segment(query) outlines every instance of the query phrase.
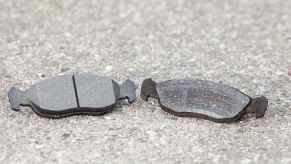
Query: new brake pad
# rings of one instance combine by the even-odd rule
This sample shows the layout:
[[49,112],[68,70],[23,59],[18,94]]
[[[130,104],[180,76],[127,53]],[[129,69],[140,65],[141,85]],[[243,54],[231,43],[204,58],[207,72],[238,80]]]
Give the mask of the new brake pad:
[[56,77],[42,81],[33,85],[27,91],[21,91],[13,87],[9,91],[8,95],[11,106],[12,109],[16,111],[20,110],[20,106],[30,106],[35,113],[41,116],[53,118],[58,118],[77,114],[98,115],[104,114],[113,110],[113,107],[119,99],[127,99],[130,104],[137,98],[135,92],[136,88],[135,84],[130,80],[127,80],[121,85],[109,78],[96,76],[91,74],[83,73],[84,74],[65,75]]
[[143,81],[141,92],[141,98],[147,101],[149,97],[157,98],[161,107],[164,111],[168,112],[177,116],[188,117],[197,117],[206,119],[211,120],[217,122],[231,122],[239,120],[243,114],[248,113],[255,113],[256,118],[263,117],[267,108],[268,104],[268,100],[264,96],[260,97],[254,99],[234,88],[224,84],[203,80],[179,79],[181,80],[170,80],[158,83],[155,82],[151,79],[147,79]]

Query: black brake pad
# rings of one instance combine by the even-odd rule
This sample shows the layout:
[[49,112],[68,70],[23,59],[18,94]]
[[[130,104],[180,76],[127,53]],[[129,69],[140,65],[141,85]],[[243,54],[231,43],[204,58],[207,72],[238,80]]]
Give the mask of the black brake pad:
[[53,118],[58,118],[77,114],[98,115],[104,114],[113,110],[113,107],[119,99],[127,99],[130,104],[137,98],[135,92],[136,88],[135,84],[130,80],[126,80],[123,84],[120,85],[112,79],[105,77],[101,77],[90,74],[82,73],[84,74],[65,75],[56,77],[42,81],[33,85],[27,91],[21,91],[13,87],[9,91],[8,95],[11,106],[12,109],[16,111],[20,110],[20,106],[30,106],[35,113],[41,116]]
[[170,80],[158,83],[155,82],[151,79],[147,79],[143,81],[141,93],[141,98],[147,101],[149,97],[157,98],[161,107],[164,111],[168,112],[177,116],[188,117],[197,117],[206,119],[211,120],[217,122],[231,122],[239,120],[243,114],[248,113],[255,113],[256,118],[263,117],[267,108],[268,104],[268,100],[264,96],[252,99],[247,95],[234,88],[224,84],[203,80],[179,79],[181,80]]

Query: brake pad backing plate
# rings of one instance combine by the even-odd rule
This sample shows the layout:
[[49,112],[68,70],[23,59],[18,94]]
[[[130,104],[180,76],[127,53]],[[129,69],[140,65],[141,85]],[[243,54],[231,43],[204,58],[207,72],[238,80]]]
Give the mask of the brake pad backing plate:
[[83,74],[65,75],[56,77],[39,82],[31,86],[28,90],[24,91],[19,90],[14,87],[9,91],[8,95],[12,110],[20,110],[20,106],[28,106],[32,107],[32,110],[39,115],[46,117],[57,118],[78,114],[82,114],[97,115],[106,113],[112,110],[114,106],[119,99],[127,99],[130,104],[136,99],[135,91],[136,87],[132,81],[128,80],[121,84],[119,84],[110,78],[98,76],[86,73],[82,73]]
[[267,98],[263,96],[254,98],[252,98],[236,89],[227,85],[221,83],[217,83],[205,80],[196,79],[179,79],[169,80],[157,83],[151,79],[145,79],[142,84],[141,91],[141,98],[147,101],[149,97],[158,99],[160,105],[163,110],[174,115],[184,117],[197,117],[219,122],[231,122],[239,120],[244,113],[255,113],[256,118],[263,117],[267,109],[268,103]]

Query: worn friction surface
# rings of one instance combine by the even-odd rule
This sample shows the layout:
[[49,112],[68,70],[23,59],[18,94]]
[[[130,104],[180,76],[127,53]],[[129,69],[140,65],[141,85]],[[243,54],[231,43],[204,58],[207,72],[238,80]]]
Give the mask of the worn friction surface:
[[[285,0],[118,0],[0,0],[0,164],[33,163],[91,163],[139,163],[218,163],[267,164],[280,163],[287,164],[291,162],[291,76],[288,76],[288,69],[291,65],[291,1]],[[86,116],[76,116],[57,120],[45,119],[37,116],[30,109],[14,112],[9,107],[7,93],[13,85],[28,87],[36,81],[66,73],[75,72],[92,72],[102,76],[110,76],[114,79],[123,81],[129,78],[140,84],[146,78],[151,77],[157,81],[182,78],[205,79],[224,83],[239,89],[253,97],[264,94],[269,100],[269,108],[264,117],[260,119],[247,116],[241,122],[230,124],[219,124],[200,119],[175,117],[161,110],[156,100],[150,99],[149,103],[139,100],[131,106],[118,105],[113,112],[100,117]]]
[[157,90],[159,97],[161,103],[167,108],[179,113],[189,113],[201,115],[205,115],[214,119],[230,119],[235,117],[250,103],[250,98],[236,89],[226,85],[203,80],[197,80],[183,79],[181,80],[171,80],[163,82],[157,84]]

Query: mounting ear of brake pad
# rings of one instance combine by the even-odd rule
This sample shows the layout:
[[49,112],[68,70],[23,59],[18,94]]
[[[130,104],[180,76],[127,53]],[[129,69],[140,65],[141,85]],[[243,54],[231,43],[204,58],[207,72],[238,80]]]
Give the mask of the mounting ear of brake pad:
[[155,98],[159,100],[160,105],[163,110],[174,115],[184,117],[197,117],[206,119],[211,120],[217,122],[231,122],[239,120],[245,113],[255,113],[256,118],[263,117],[267,108],[268,104],[268,100],[263,96],[256,98],[252,98],[236,89],[227,85],[204,80],[182,79],[164,81],[159,83],[157,83],[151,79],[147,79],[143,81],[141,92],[141,98],[147,101],[149,97]]
[[19,90],[14,87],[11,88],[8,94],[9,99],[12,109],[16,111],[20,110],[21,106],[30,106],[35,113],[41,116],[53,118],[58,118],[77,114],[98,115],[104,114],[113,110],[113,107],[119,99],[127,99],[130,104],[136,100],[136,86],[131,80],[127,80],[120,85],[112,79],[105,77],[100,77],[92,74],[82,73],[84,74],[65,75],[56,77],[42,81],[31,86],[28,90],[24,91]]

